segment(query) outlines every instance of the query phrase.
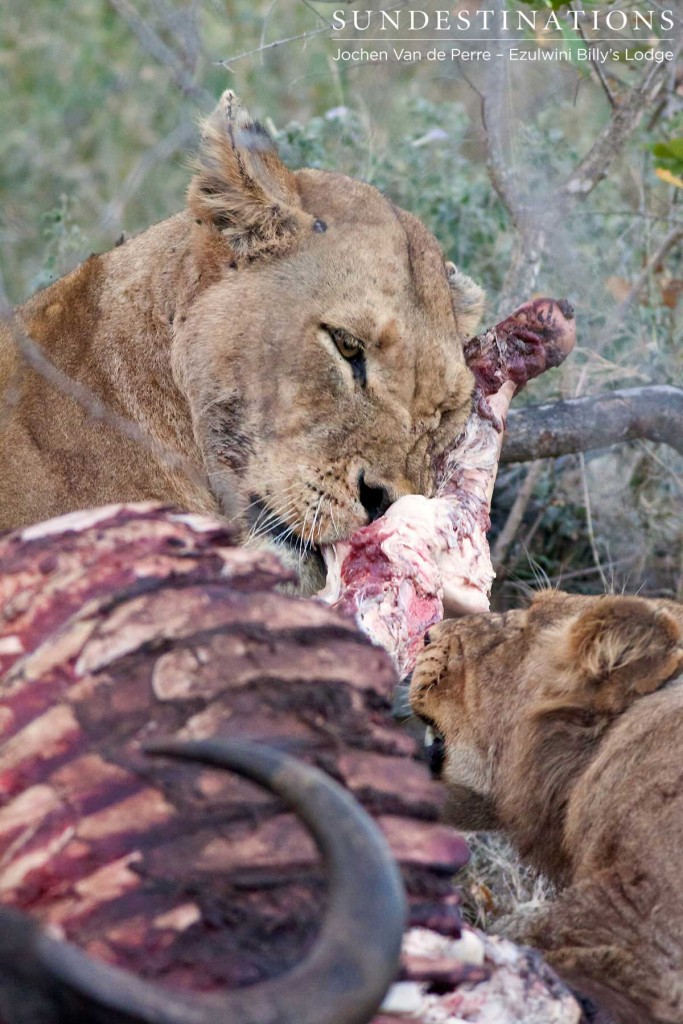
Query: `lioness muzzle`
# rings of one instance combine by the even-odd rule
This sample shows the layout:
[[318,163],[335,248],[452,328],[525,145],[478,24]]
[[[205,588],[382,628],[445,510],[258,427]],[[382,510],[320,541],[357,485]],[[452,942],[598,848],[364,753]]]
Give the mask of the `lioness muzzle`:
[[52,938],[27,916],[8,908],[0,908],[0,1019],[3,1024],[242,1024],[362,1024],[372,1016],[397,972],[406,912],[403,885],[389,849],[371,818],[344,789],[318,770],[274,750],[259,745],[214,739],[194,742],[159,742],[147,747],[149,753],[226,768],[255,781],[283,798],[306,824],[322,854],[330,877],[328,908],[315,946],[301,963],[289,973],[253,986],[219,995],[173,991],[136,978],[129,972],[94,960],[72,944]]

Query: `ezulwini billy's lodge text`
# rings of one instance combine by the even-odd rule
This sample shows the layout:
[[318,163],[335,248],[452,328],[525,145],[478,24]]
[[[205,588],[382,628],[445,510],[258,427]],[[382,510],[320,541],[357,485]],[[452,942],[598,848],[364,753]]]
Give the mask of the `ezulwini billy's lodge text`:
[[547,63],[579,61],[602,65],[610,61],[633,63],[661,63],[674,60],[674,52],[660,49],[631,47],[624,49],[589,47],[582,47],[571,50],[560,46],[523,48],[511,46],[503,51],[455,47],[448,49],[432,48],[424,51],[402,47],[390,47],[381,49],[357,48],[337,48],[331,59],[340,62],[363,63],[397,62],[402,63],[457,61],[488,62],[496,57],[505,58],[513,62],[528,62]]

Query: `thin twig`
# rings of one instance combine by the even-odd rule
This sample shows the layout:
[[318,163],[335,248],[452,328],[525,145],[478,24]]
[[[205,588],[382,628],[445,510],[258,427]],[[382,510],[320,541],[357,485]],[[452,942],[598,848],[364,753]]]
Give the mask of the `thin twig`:
[[265,45],[268,26],[272,13],[277,4],[278,0],[271,0],[271,2],[263,17],[260,40],[260,46],[262,50]]
[[195,72],[198,60],[202,53],[201,34],[198,15],[201,0],[191,0],[179,7],[174,7],[169,0],[151,0],[153,8],[156,12],[165,28],[172,33],[174,41],[180,46],[182,52],[179,56],[187,70],[191,73]]
[[547,500],[538,511],[529,529],[520,541],[520,548],[523,552],[527,553],[527,557],[529,557],[530,546],[532,541],[542,524],[551,502]]
[[314,13],[319,20],[323,21],[330,30],[333,30],[333,25],[331,21],[319,12],[309,0],[302,0],[302,3],[313,13]]
[[586,470],[585,457],[583,453],[579,453],[579,460],[585,511],[586,513],[586,524],[591,550],[596,568],[598,570],[604,590],[607,593],[610,589],[607,579],[602,567],[596,541],[588,485]]
[[[591,65],[609,102],[611,107],[614,109],[616,105],[616,99],[610,88],[601,66],[591,54],[590,61]],[[577,26],[579,34],[589,48],[589,51],[592,55],[593,49],[578,18],[577,21]],[[573,4],[568,5],[570,11],[575,12]]]
[[667,255],[683,238],[683,225],[677,224],[663,240],[660,245],[650,257],[627,295],[617,309],[616,316],[618,320],[622,320],[631,307],[639,298],[642,291],[647,284],[651,274]]
[[[505,154],[506,131],[507,123],[502,100],[504,91],[506,68],[506,61],[496,61],[491,64],[482,103],[482,120],[486,136],[487,152],[487,169],[494,188],[516,224],[523,218],[519,202],[519,188]],[[496,10],[501,9],[500,0],[494,0],[492,5]]]
[[[326,25],[322,27],[273,41],[250,50],[213,62],[217,66],[224,66],[228,71],[232,70],[231,65],[238,61],[248,57],[257,55],[265,51],[279,47],[295,41],[307,39],[331,31]],[[120,2],[120,0],[115,0],[115,2]]]
[[543,469],[544,460],[537,460],[531,464],[509,512],[507,519],[492,548],[492,559],[498,571],[498,567],[502,565],[515,538]]
[[196,83],[193,77],[187,71],[178,55],[168,46],[138,12],[129,0],[107,0],[113,8],[132,30],[145,50],[169,71],[172,79],[184,94],[201,104],[209,105],[215,103],[215,97]]
[[[217,66],[225,67],[228,71],[232,71],[231,65],[246,58],[255,56],[272,49],[294,42],[309,39],[335,30],[329,21],[323,26],[267,43],[263,43],[257,47],[213,62]],[[378,8],[378,12],[382,10],[392,11],[400,8],[400,3],[393,3],[385,7]],[[337,2],[337,0],[318,0],[318,2]],[[348,3],[352,0],[338,0],[338,2]],[[319,18],[323,17],[320,12],[314,11]],[[307,2],[306,6],[311,6]]]
[[[510,120],[506,113],[503,101],[508,70],[506,60],[499,60],[490,65],[482,101],[482,117],[487,149],[487,167],[491,183],[509,214],[517,231],[511,259],[498,300],[499,311],[513,307],[521,296],[533,293],[539,273],[546,242],[543,213],[530,205],[527,191],[513,170],[506,152],[507,133]],[[491,8],[499,13],[504,9],[503,0],[492,0]]]
[[126,206],[146,177],[158,162],[167,159],[180,149],[184,150],[194,139],[197,133],[196,125],[184,121],[169,134],[160,140],[140,157],[117,192],[116,198],[105,206],[99,225],[101,230],[109,231],[113,228],[119,229]]

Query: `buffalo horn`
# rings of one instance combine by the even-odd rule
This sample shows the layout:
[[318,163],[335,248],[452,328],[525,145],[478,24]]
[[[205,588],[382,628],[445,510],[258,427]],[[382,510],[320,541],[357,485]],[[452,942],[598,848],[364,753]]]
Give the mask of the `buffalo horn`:
[[[284,799],[306,824],[323,856],[329,877],[328,909],[315,945],[308,955],[290,972],[250,987],[221,994],[176,992],[141,980],[129,972],[94,960],[70,943],[53,938],[25,916],[7,908],[0,910],[0,980],[9,979],[14,990],[20,981],[51,1011],[40,1015],[41,1024],[199,1024],[363,1024],[372,1017],[397,972],[406,911],[403,887],[395,862],[375,823],[344,789],[320,771],[275,750],[254,744],[215,739],[192,742],[159,742],[145,748],[151,753],[230,769],[266,787]],[[20,1015],[20,998],[2,1006],[8,1024],[31,1019]]]

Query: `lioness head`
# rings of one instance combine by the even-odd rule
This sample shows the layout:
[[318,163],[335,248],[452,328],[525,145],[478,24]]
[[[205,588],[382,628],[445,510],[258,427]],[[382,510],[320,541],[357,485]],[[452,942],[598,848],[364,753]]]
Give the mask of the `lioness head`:
[[553,813],[553,786],[566,797],[572,779],[584,768],[604,730],[639,698],[652,692],[683,669],[683,607],[673,602],[636,597],[576,596],[551,590],[537,593],[528,609],[449,620],[430,629],[411,681],[411,702],[414,712],[431,724],[443,747],[438,768],[451,790],[449,817],[454,824],[471,829],[503,828],[513,832],[538,827],[544,814]]
[[444,258],[437,242],[419,220],[395,206],[370,185],[332,172],[286,169],[265,129],[251,119],[232,93],[227,91],[205,125],[196,173],[187,200],[196,222],[194,244],[200,275],[211,281],[174,329],[174,373],[190,404],[194,432],[208,468],[212,489],[227,510],[237,505],[256,535],[268,535],[305,556],[315,546],[343,538],[379,515],[401,494],[413,492],[429,495],[433,485],[431,467],[435,455],[454,442],[469,412],[473,378],[463,362],[462,342],[474,332],[482,311],[483,291]]

